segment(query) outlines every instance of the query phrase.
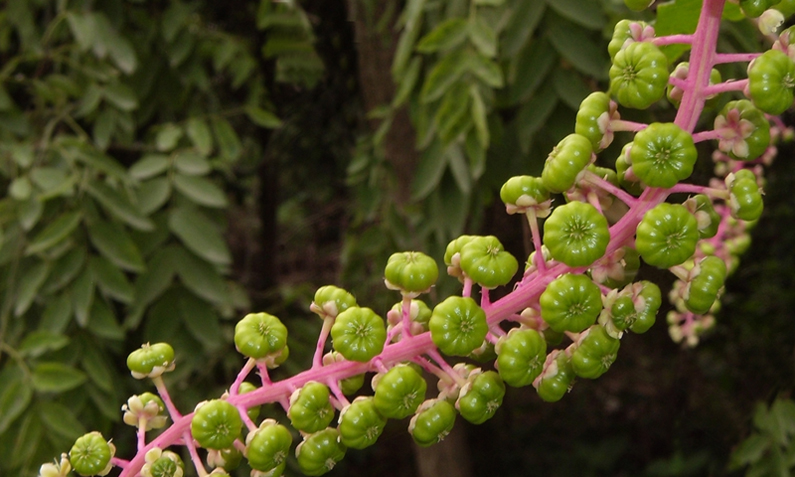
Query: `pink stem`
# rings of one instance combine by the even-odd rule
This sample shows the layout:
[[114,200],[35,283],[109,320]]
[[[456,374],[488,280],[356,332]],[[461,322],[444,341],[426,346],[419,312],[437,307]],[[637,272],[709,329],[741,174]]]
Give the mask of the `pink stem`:
[[[291,377],[242,395],[230,396],[228,401],[234,405],[246,408],[257,405],[283,400],[286,394],[310,381],[339,380],[358,374],[386,369],[385,363],[394,363],[410,360],[423,354],[439,357],[440,365],[450,367],[441,358],[431,339],[429,331],[415,336],[405,337],[399,342],[387,346],[379,356],[367,363],[344,361],[323,366],[317,366]],[[725,0],[705,0],[695,35],[677,35],[655,39],[655,44],[693,43],[690,59],[691,70],[686,82],[686,88],[675,121],[678,126],[690,132],[694,130],[703,107],[711,69],[716,62],[715,47]],[[489,325],[495,325],[536,302],[545,288],[555,277],[568,272],[581,273],[585,267],[572,268],[560,263],[554,263],[547,268],[540,266],[534,271],[526,275],[514,291],[484,308]],[[605,254],[611,254],[623,246],[633,243],[635,229],[646,212],[666,199],[669,191],[649,186],[630,207],[629,211],[610,228],[611,238]],[[174,423],[136,455],[118,477],[131,477],[139,474],[146,451],[154,447],[165,448],[178,441],[184,434],[187,444],[190,438],[188,434],[192,414],[173,418]],[[468,287],[465,280],[465,291],[471,291],[471,282]],[[539,246],[537,255],[542,254]],[[540,245],[539,241],[534,241],[536,246]]]
[[736,62],[749,62],[761,55],[761,53],[755,52],[750,53],[716,53],[715,58],[715,64],[722,64]]
[[546,264],[543,256],[541,235],[537,219],[537,215],[535,209],[529,208],[526,215],[530,228],[534,249],[536,253],[534,257],[534,264],[537,270],[542,271],[546,271]]
[[164,382],[161,375],[152,379],[160,396],[164,403],[173,421],[175,422],[181,418],[182,416],[173,403],[168,392]]
[[197,471],[199,477],[205,477],[207,474],[207,472],[193,442],[192,437],[189,430],[186,429],[183,435],[183,439],[185,440],[185,444],[191,457],[191,459]]
[[335,318],[327,316],[323,320],[323,324],[319,335],[313,360],[313,368],[318,368],[322,367],[322,359],[324,352],[326,341]]
[[609,129],[612,131],[625,131],[636,132],[644,129],[649,126],[644,123],[637,122],[618,119],[613,120],[609,121]]
[[241,384],[251,371],[256,365],[256,360],[252,358],[249,358],[241,370],[238,374],[230,389],[230,395],[237,395]]
[[688,44],[693,43],[694,35],[686,34],[679,34],[675,35],[672,35],[657,37],[651,41],[654,45],[659,46],[664,46],[674,44]]
[[703,93],[706,96],[712,96],[721,93],[733,91],[743,91],[749,82],[746,78],[741,80],[733,80],[720,83],[715,85],[711,85],[704,88]]
[[630,206],[637,202],[637,198],[628,193],[624,190],[590,171],[586,171],[584,178],[586,181],[599,187],[609,193],[613,195],[626,204]]
[[411,310],[411,297],[404,295],[402,301],[402,321],[403,327],[402,334],[404,338],[412,336],[411,329],[411,318],[410,314]]

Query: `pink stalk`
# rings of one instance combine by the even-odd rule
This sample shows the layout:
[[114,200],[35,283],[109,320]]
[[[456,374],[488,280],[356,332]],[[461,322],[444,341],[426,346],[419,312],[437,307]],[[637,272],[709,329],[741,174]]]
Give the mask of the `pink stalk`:
[[534,259],[534,264],[537,270],[542,271],[546,270],[546,266],[542,250],[542,242],[540,230],[538,225],[537,216],[535,209],[529,208],[526,213],[527,220],[530,227],[533,244],[536,252]]
[[[426,355],[435,360],[444,371],[458,375],[442,358],[432,341],[429,331],[412,337],[405,325],[402,339],[396,343],[388,343],[381,354],[367,363],[344,361],[321,366],[318,351],[311,369],[277,382],[271,382],[263,372],[263,387],[243,395],[229,395],[228,400],[231,404],[244,409],[270,402],[281,402],[284,407],[286,396],[310,381],[335,382],[361,373],[384,371],[392,364]],[[694,35],[675,35],[653,39],[654,44],[691,43],[692,47],[690,58],[690,73],[682,85],[684,92],[675,122],[679,127],[692,133],[702,110],[706,96],[715,92],[708,89],[710,73],[713,66],[730,58],[716,54],[715,47],[725,0],[705,0]],[[541,251],[541,242],[535,217],[528,214],[536,253],[536,269],[525,275],[515,289],[503,298],[484,306],[489,326],[494,327],[506,319],[515,319],[517,312],[537,303],[539,297],[549,283],[563,273],[582,273],[586,267],[573,268],[557,262],[544,263]],[[611,191],[630,206],[629,211],[610,228],[610,241],[605,254],[610,254],[622,247],[634,242],[635,229],[645,213],[663,201],[676,188],[669,190],[649,187],[636,200]],[[174,422],[168,429],[138,452],[121,473],[119,477],[131,477],[139,474],[146,451],[154,447],[166,448],[184,438],[193,458],[196,452],[188,433],[192,414],[180,416],[169,399],[164,386],[158,386]],[[464,282],[464,297],[471,294],[471,279]],[[324,322],[324,333],[318,343],[318,349],[324,344],[328,331]]]
[[688,44],[692,43],[694,39],[694,35],[684,34],[678,34],[676,35],[671,35],[659,37],[654,38],[651,42],[656,46],[663,46],[675,44]]
[[712,96],[721,93],[735,91],[743,91],[749,82],[746,78],[741,80],[736,80],[723,82],[715,85],[711,85],[704,88],[704,94],[707,96]]

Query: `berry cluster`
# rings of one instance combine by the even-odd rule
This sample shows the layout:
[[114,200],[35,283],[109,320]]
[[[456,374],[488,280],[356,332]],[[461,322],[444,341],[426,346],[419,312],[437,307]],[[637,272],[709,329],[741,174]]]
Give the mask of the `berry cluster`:
[[[548,156],[541,177],[520,176],[509,179],[499,193],[508,213],[526,216],[535,248],[512,292],[492,302],[489,291],[513,282],[520,265],[495,236],[463,236],[449,243],[444,258],[448,273],[462,282],[462,295],[449,297],[431,309],[419,297],[431,289],[440,275],[436,261],[419,251],[392,254],[384,272],[386,288],[400,292],[401,300],[382,318],[377,312],[359,305],[352,294],[333,285],[319,288],[310,309],[324,321],[311,368],[286,380],[271,381],[268,372],[288,359],[287,327],[267,312],[246,315],[235,327],[234,345],[247,361],[226,395],[200,403],[193,412],[184,416],[173,404],[161,376],[175,365],[174,350],[166,343],[146,344],[129,355],[127,364],[134,378],[152,380],[158,392],[131,397],[123,408],[124,422],[138,429],[138,452],[130,461],[115,457],[115,447],[95,431],[84,436],[57,463],[42,465],[40,477],[65,477],[72,469],[81,475],[106,475],[115,465],[123,476],[181,477],[186,464],[170,448],[184,445],[199,475],[225,476],[245,458],[254,477],[281,475],[292,452],[305,475],[323,475],[345,456],[347,448],[362,449],[375,443],[389,419],[409,418],[409,433],[421,447],[439,442],[450,432],[458,416],[479,425],[496,413],[508,386],[533,386],[544,401],[560,401],[578,378],[595,380],[612,366],[625,333],[644,333],[654,324],[663,300],[658,285],[635,277],[642,262],[671,272],[678,278],[670,297],[675,308],[668,316],[670,335],[693,345],[711,324],[725,280],[748,243],[747,228],[762,215],[761,166],[776,154],[772,143],[786,130],[775,116],[792,106],[795,83],[795,51],[790,44],[791,29],[783,32],[771,50],[761,54],[720,54],[715,49],[725,0],[705,0],[695,34],[656,37],[652,25],[624,20],[618,23],[608,49],[612,60],[609,92],[594,92],[581,103],[572,134],[561,140]],[[678,109],[674,122],[645,124],[622,120],[617,106],[644,109],[666,98]],[[697,142],[716,141],[716,179],[708,185],[687,184],[698,158]],[[744,93],[747,99],[728,102],[718,114],[712,130],[693,132],[706,101],[724,92]],[[620,130],[636,133],[615,160],[615,169],[594,164]],[[723,81],[713,66],[731,62],[748,62],[748,79]],[[748,16],[769,18],[775,0],[740,0],[740,7]],[[692,47],[688,62],[670,66],[661,46],[684,43]],[[260,421],[259,405],[280,403],[294,431],[269,416]],[[626,0],[630,8],[646,9],[649,0]],[[355,398],[368,372],[372,374],[369,390]],[[424,374],[436,377],[438,393],[430,392]],[[675,192],[690,195],[682,204],[667,201]],[[170,426],[148,443],[145,432],[166,426]],[[259,388],[245,380],[255,369],[261,377]],[[452,365],[442,355],[468,359]],[[470,363],[494,361],[494,370]],[[554,194],[562,194],[564,202],[553,208]],[[296,430],[301,440],[293,450]],[[330,334],[332,351],[325,352]]]

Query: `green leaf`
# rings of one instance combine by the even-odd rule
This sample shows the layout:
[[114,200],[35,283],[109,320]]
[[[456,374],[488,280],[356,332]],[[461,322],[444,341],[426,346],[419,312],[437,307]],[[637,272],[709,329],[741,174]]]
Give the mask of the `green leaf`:
[[131,182],[126,169],[114,159],[109,156],[99,153],[94,149],[86,150],[82,143],[80,147],[66,147],[61,150],[68,157],[73,157],[81,161],[90,167],[103,172],[114,178],[118,179],[126,184]]
[[186,288],[201,298],[218,305],[226,304],[229,300],[228,287],[216,268],[182,248],[174,248],[174,258],[177,268],[177,272],[182,282]]
[[0,436],[4,433],[19,416],[23,413],[30,403],[30,398],[34,394],[22,371],[19,366],[13,365],[6,365],[0,375]]
[[504,39],[501,46],[503,54],[508,57],[513,57],[517,55],[527,43],[540,22],[545,10],[545,2],[541,1],[519,1],[509,19],[504,31]]
[[[695,32],[702,5],[702,0],[675,0],[670,2],[662,3],[657,7],[657,19],[655,23],[655,35],[658,36],[680,34],[691,34]],[[677,59],[690,48],[690,45],[678,44],[665,46],[661,48],[670,61]]]
[[148,215],[158,210],[167,202],[171,195],[171,185],[170,180],[166,177],[156,177],[141,184],[137,191],[138,200],[137,202],[138,208],[142,214]]
[[445,154],[447,157],[451,172],[459,190],[465,195],[469,195],[472,189],[471,177],[469,172],[468,163],[459,145],[457,144],[453,144],[446,150]]
[[118,108],[123,111],[131,111],[137,109],[139,105],[137,97],[131,88],[119,82],[107,84],[104,90],[104,96],[107,100]]
[[100,13],[93,14],[96,29],[96,33],[92,47],[94,52],[99,58],[103,58],[107,55],[116,65],[121,70],[128,75],[133,73],[137,67],[137,59],[132,44],[115,30],[105,15]]
[[445,93],[441,104],[436,112],[435,119],[439,136],[446,145],[454,139],[453,135],[457,130],[456,126],[464,115],[468,112],[470,98],[468,85],[462,82],[458,82]]
[[87,378],[83,372],[71,366],[58,362],[40,362],[33,368],[32,377],[32,383],[35,390],[41,392],[46,392],[61,393],[76,388],[85,382]]
[[222,334],[217,315],[208,303],[198,299],[192,295],[185,293],[180,295],[178,302],[178,307],[181,313],[182,320],[190,334],[208,350],[218,350],[223,344]]
[[125,328],[132,329],[136,328],[145,309],[171,285],[177,267],[173,258],[173,247],[169,247],[158,250],[147,263],[146,271],[138,276],[135,283],[135,297],[133,306],[124,324]]
[[198,152],[204,156],[207,156],[212,153],[213,143],[213,138],[210,129],[207,124],[203,119],[196,117],[190,117],[186,124],[186,133]]
[[447,159],[442,150],[440,141],[436,141],[422,153],[411,186],[411,197],[412,201],[418,201],[423,199],[429,195],[438,185],[442,177],[447,165]]
[[154,224],[150,219],[140,213],[130,201],[116,190],[111,188],[103,182],[95,181],[91,181],[86,186],[86,191],[104,207],[108,212],[134,228],[143,231],[150,231],[154,229]]
[[78,211],[73,211],[62,214],[35,236],[35,237],[28,245],[25,250],[25,255],[35,254],[48,249],[53,246],[59,243],[71,234],[81,222],[82,216]]
[[35,156],[33,145],[28,143],[24,143],[20,144],[15,144],[7,146],[14,160],[21,168],[26,169],[33,163]]
[[589,76],[601,80],[608,79],[609,61],[607,53],[597,46],[591,37],[575,25],[568,21],[553,16],[548,26],[547,37],[558,52],[571,63],[574,68]]
[[85,263],[86,255],[86,250],[84,246],[77,246],[56,260],[46,281],[42,287],[42,291],[46,294],[50,294],[59,290],[70,282],[79,272]]
[[2,435],[10,426],[24,411],[30,403],[32,395],[32,390],[23,373],[18,366],[7,365],[0,374],[0,435]]
[[456,51],[448,55],[443,56],[432,68],[425,81],[420,96],[421,103],[428,103],[440,98],[464,73],[469,65],[467,59],[468,55],[460,51]]
[[22,228],[27,231],[31,230],[36,225],[40,219],[44,209],[42,201],[35,197],[31,197],[27,200],[22,202],[17,202],[17,217]]
[[225,118],[218,116],[214,116],[211,123],[219,148],[221,157],[229,161],[236,161],[242,152],[242,146],[239,137],[230,124]]
[[124,339],[125,335],[124,330],[118,323],[114,314],[104,300],[98,299],[93,301],[89,318],[88,327],[92,334],[100,338],[108,340],[115,340],[119,341]]
[[49,273],[51,263],[37,260],[36,263],[23,270],[18,282],[15,300],[14,315],[18,317],[24,314],[29,308]]
[[13,180],[9,186],[8,191],[8,195],[18,201],[26,201],[31,195],[33,188],[29,178],[26,176],[21,176]]
[[546,0],[547,4],[558,13],[577,24],[583,27],[593,30],[602,30],[608,21],[603,11],[601,5],[594,0]]
[[169,123],[162,126],[158,131],[155,138],[155,144],[157,149],[162,152],[167,152],[173,150],[177,145],[184,133],[181,127],[173,123]]
[[68,176],[66,171],[51,167],[38,167],[30,170],[30,178],[34,184],[48,196],[57,195],[72,195],[72,188],[74,181],[73,177]]
[[547,120],[557,105],[557,97],[550,87],[546,87],[521,107],[516,117],[517,129],[517,134],[520,146],[523,152],[527,153],[535,133]]
[[103,293],[123,303],[130,304],[132,301],[134,293],[134,288],[120,268],[119,268],[103,257],[99,256],[92,256],[89,260],[89,266],[98,286]]
[[[407,21],[407,25],[400,37],[397,44],[391,68],[392,77],[394,82],[398,84],[402,81],[405,74],[407,66],[413,54],[415,44],[420,33],[422,17],[420,12],[419,18],[414,21]],[[419,3],[424,3],[425,0],[410,0],[411,5],[415,5]],[[410,19],[412,17],[408,13],[408,6],[406,12],[406,18]]]
[[467,33],[467,21],[462,18],[450,18],[440,23],[432,30],[427,34],[421,38],[416,47],[417,51],[424,53],[432,53],[451,49],[462,43],[466,37]]
[[123,227],[113,222],[103,221],[99,220],[87,227],[89,238],[93,244],[101,254],[117,266],[133,272],[142,272],[145,267],[142,256],[134,242]]
[[54,297],[48,299],[40,321],[39,328],[45,330],[56,333],[63,333],[67,327],[72,314],[72,304],[70,300],[70,296],[66,293],[62,293]]
[[199,176],[208,174],[211,170],[211,164],[204,156],[188,151],[183,151],[176,156],[174,164],[178,171],[186,175],[195,175]]
[[170,165],[169,155],[161,154],[146,154],[138,161],[130,167],[129,172],[130,176],[138,180],[144,180],[159,175],[169,169]]
[[228,202],[224,191],[209,180],[203,177],[189,176],[177,173],[173,177],[173,182],[176,189],[195,203],[204,206],[216,208],[222,208],[227,206]]
[[753,434],[738,445],[732,453],[730,461],[730,468],[734,469],[738,469],[745,466],[759,461],[762,457],[773,444],[769,436],[758,434]]
[[476,5],[487,6],[498,7],[504,4],[506,0],[474,0],[474,4]]
[[71,12],[67,12],[66,19],[72,34],[81,50],[86,51],[93,46],[96,33],[96,25],[94,19],[94,14],[90,13],[80,14]]
[[104,151],[108,148],[114,131],[116,126],[115,121],[115,116],[112,110],[106,108],[101,111],[93,125],[93,135],[94,143],[99,150]]
[[24,356],[31,358],[36,358],[47,352],[59,350],[69,344],[69,338],[65,335],[44,329],[40,329],[28,333],[19,345],[17,351]]
[[51,401],[41,401],[36,405],[36,410],[43,424],[52,432],[71,441],[86,433],[86,430],[82,423],[75,417],[73,410],[57,402]]
[[411,61],[401,81],[399,82],[397,92],[396,92],[391,104],[392,108],[398,108],[404,104],[409,98],[417,83],[422,64],[422,61],[420,57],[414,57]]
[[91,82],[88,86],[79,100],[77,109],[74,114],[74,117],[78,118],[82,118],[94,112],[100,104],[103,96],[103,89],[96,83]]
[[244,108],[246,114],[251,121],[261,127],[271,129],[282,127],[282,121],[273,113],[254,106],[249,105]]
[[575,112],[579,110],[580,103],[592,92],[584,82],[580,75],[562,68],[558,68],[552,75],[552,84],[557,95],[563,103],[567,104]]
[[474,125],[478,140],[482,149],[487,149],[490,141],[490,135],[487,122],[487,111],[481,95],[477,86],[473,85],[469,89],[469,93],[472,101],[471,112],[472,120]]
[[71,293],[73,309],[76,321],[79,326],[84,328],[88,325],[90,309],[94,300],[94,294],[95,288],[93,275],[87,266],[78,277],[74,281],[71,288]]
[[466,136],[464,144],[466,154],[469,160],[469,166],[473,180],[479,179],[485,171],[486,159],[486,149],[484,149],[477,136],[477,132],[470,130]]
[[216,264],[228,266],[231,262],[231,255],[224,240],[218,229],[217,225],[196,209],[185,207],[176,207],[171,211],[168,222],[169,228],[183,243],[189,249],[202,258]]
[[467,65],[469,70],[476,76],[490,86],[494,88],[502,88],[504,85],[504,80],[502,72],[498,64],[485,56],[478,54],[471,54],[467,56]]
[[479,52],[489,58],[494,58],[497,54],[497,35],[492,27],[480,16],[476,16],[472,21],[468,22],[468,27],[467,31],[469,39]]

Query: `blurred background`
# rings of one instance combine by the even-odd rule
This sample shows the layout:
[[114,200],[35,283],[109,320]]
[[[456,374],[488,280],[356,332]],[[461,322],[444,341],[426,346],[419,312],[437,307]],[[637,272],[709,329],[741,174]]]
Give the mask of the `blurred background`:
[[[579,102],[590,92],[607,89],[608,43],[618,19],[656,20],[657,35],[693,31],[701,1],[675,0],[643,13],[630,12],[620,0],[406,0],[288,1],[4,0],[0,18],[0,258],[0,475],[34,477],[40,465],[69,450],[76,437],[95,428],[114,441],[123,457],[135,452],[134,431],[121,422],[120,407],[130,395],[152,389],[130,377],[124,358],[144,342],[168,341],[176,351],[177,369],[165,379],[179,408],[187,412],[199,401],[222,394],[244,362],[232,344],[234,323],[248,311],[266,311],[281,318],[290,330],[290,358],[273,376],[286,377],[308,367],[321,321],[308,311],[315,290],[326,283],[346,287],[364,305],[384,314],[400,297],[382,286],[382,270],[391,252],[420,249],[441,261],[446,243],[463,233],[496,235],[521,262],[533,248],[525,221],[506,214],[497,192],[506,179],[517,174],[538,175],[550,148],[572,131]],[[579,381],[561,403],[543,403],[532,388],[509,389],[502,409],[487,423],[473,427],[461,419],[447,441],[425,450],[414,446],[403,422],[391,422],[376,446],[351,452],[330,475],[370,476],[591,475],[789,475],[795,464],[795,405],[790,401],[795,361],[795,203],[791,145],[784,144],[766,175],[765,208],[739,269],[728,281],[716,327],[693,349],[670,340],[662,311],[650,332],[624,338],[617,363],[598,381]],[[770,43],[729,3],[719,46],[724,52],[759,51]],[[665,101],[645,111],[621,111],[624,118],[647,122],[672,120],[676,109]],[[709,144],[703,144],[693,182],[706,184],[712,172]],[[428,299],[430,306],[460,289],[457,281],[444,277]],[[611,166],[628,137],[621,136],[599,157],[600,165]],[[674,277],[645,267],[640,273],[668,288]],[[745,65],[720,65],[723,79],[744,76]],[[700,128],[708,128],[727,96],[706,110]],[[687,56],[684,46],[665,50],[671,61]],[[284,413],[267,405],[261,414],[283,419]]]

